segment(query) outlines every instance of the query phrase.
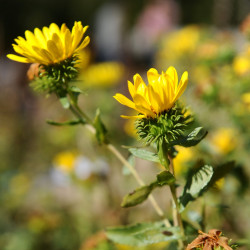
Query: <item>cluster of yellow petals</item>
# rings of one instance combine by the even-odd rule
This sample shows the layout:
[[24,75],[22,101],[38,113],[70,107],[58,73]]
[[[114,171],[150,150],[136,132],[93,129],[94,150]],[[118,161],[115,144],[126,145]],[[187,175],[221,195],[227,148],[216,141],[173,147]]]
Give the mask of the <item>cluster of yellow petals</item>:
[[88,36],[83,39],[84,34],[87,30],[88,26],[83,27],[81,22],[74,22],[74,26],[71,32],[64,23],[60,29],[55,23],[51,23],[49,27],[45,27],[41,30],[37,28],[34,29],[34,34],[30,31],[25,31],[25,39],[20,36],[15,40],[16,44],[13,44],[14,51],[21,55],[21,56],[10,54],[6,56],[12,60],[24,63],[37,63],[47,65],[58,63],[70,57],[75,53],[86,47],[89,43],[90,39]]
[[140,114],[136,116],[120,116],[126,118],[143,118],[150,117],[155,118],[159,114],[173,107],[173,106],[177,100],[183,93],[186,88],[188,81],[188,75],[187,71],[183,73],[179,85],[178,82],[178,76],[175,67],[169,67],[166,72],[162,72],[160,75],[156,69],[152,68],[147,72],[148,84],[147,86],[139,74],[134,75],[134,85],[128,80],[128,88],[133,101],[132,101],[123,95],[118,93],[113,97],[122,104],[127,106],[137,111]]

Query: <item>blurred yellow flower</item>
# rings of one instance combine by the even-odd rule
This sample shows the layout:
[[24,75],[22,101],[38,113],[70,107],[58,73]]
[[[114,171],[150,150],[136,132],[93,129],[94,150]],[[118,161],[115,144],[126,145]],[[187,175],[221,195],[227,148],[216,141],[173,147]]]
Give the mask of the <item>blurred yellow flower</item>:
[[6,56],[12,60],[24,63],[37,63],[45,65],[55,64],[65,60],[65,59],[70,58],[73,54],[78,52],[82,49],[86,47],[90,41],[89,36],[85,37],[82,42],[82,39],[88,27],[88,26],[83,27],[81,22],[74,22],[74,26],[71,32],[64,23],[60,29],[55,23],[51,23],[49,27],[45,27],[41,30],[37,28],[34,29],[34,34],[30,31],[25,31],[25,36],[26,40],[20,36],[15,40],[16,44],[13,44],[14,51],[23,56],[19,56],[12,54]]
[[236,74],[241,76],[242,75],[243,75],[250,72],[250,58],[249,58],[246,56],[239,56],[235,57],[235,58],[233,62],[233,69]]
[[194,153],[192,148],[187,148],[179,146],[177,146],[175,147],[178,152],[177,156],[173,159],[175,173],[178,177],[181,173],[185,168],[188,161],[192,160],[193,156],[194,158]]
[[91,65],[88,67],[81,73],[80,78],[84,83],[85,86],[89,86],[94,87],[92,86],[103,87],[108,87],[113,86],[121,81],[122,78],[124,74],[124,67],[122,63],[116,62],[101,62],[103,63],[98,63]]
[[135,120],[129,119],[125,122],[124,126],[124,130],[126,133],[128,135],[132,137],[137,138],[138,136],[136,132],[137,132],[134,121]]
[[159,55],[157,56],[164,57],[165,57],[172,60],[177,59],[183,55],[193,53],[199,41],[200,37],[200,30],[198,27],[194,26],[188,26],[179,30],[168,33],[163,41],[163,48],[159,51]]
[[84,70],[89,66],[91,59],[91,53],[90,49],[86,48],[86,49],[79,51],[78,55],[79,59],[80,63],[79,61],[78,67],[80,71]]
[[227,154],[234,150],[237,145],[236,135],[236,131],[234,129],[228,128],[220,128],[220,129],[216,131],[211,140],[211,142],[217,152],[221,154]]
[[147,71],[148,84],[147,86],[139,74],[134,75],[134,85],[128,80],[128,88],[133,101],[132,101],[123,95],[118,93],[113,97],[122,104],[131,108],[140,113],[136,116],[120,116],[126,118],[143,118],[150,117],[155,118],[159,114],[173,107],[173,106],[177,100],[183,93],[186,88],[188,81],[188,74],[185,70],[178,85],[178,76],[175,67],[169,67],[166,72],[162,72],[160,75],[157,70],[153,68]]
[[248,93],[244,93],[241,97],[241,99],[243,103],[246,107],[249,112],[250,110],[250,92],[246,92]]
[[225,184],[225,178],[220,178],[220,179],[216,181],[215,186],[217,189],[221,190]]
[[77,155],[76,153],[68,151],[64,151],[56,155],[53,161],[54,165],[58,168],[64,172],[68,173],[72,171],[73,170]]

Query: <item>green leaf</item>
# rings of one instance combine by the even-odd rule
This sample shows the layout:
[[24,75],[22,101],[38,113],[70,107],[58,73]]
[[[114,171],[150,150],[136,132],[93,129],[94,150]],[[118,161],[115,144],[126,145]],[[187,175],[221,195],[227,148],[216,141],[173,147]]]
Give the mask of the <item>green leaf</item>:
[[163,171],[158,174],[157,175],[157,180],[158,184],[162,186],[165,185],[170,185],[174,183],[175,182],[175,178],[172,173],[171,173],[168,171]]
[[128,207],[135,206],[141,203],[146,200],[154,188],[158,186],[157,183],[154,182],[147,186],[143,186],[126,195],[123,199],[121,206],[124,207]]
[[202,167],[197,171],[195,173],[191,172],[190,173],[188,177],[187,182],[184,188],[183,194],[182,195],[179,199],[180,205],[180,211],[182,212],[190,201],[192,201],[199,197],[207,188],[212,177],[214,172],[212,167],[208,165],[206,165]]
[[202,139],[204,139],[208,132],[202,127],[197,127],[188,135],[181,138],[177,140],[172,142],[171,145],[180,145],[185,147],[189,147],[197,145]]
[[161,164],[168,170],[169,168],[168,151],[168,149],[167,145],[163,139],[160,139],[157,146],[158,154],[159,159]]
[[124,207],[128,207],[135,206],[141,203],[147,199],[150,194],[155,188],[164,186],[165,185],[170,185],[174,183],[175,181],[175,179],[173,175],[168,171],[163,171],[157,175],[157,180],[148,185],[143,186],[136,189],[132,192],[126,195],[123,199],[121,206]]
[[150,161],[159,163],[160,162],[159,158],[157,154],[143,149],[137,148],[130,148],[128,149],[131,154],[139,158]]
[[70,107],[70,103],[67,97],[65,96],[66,97],[62,97],[61,96],[60,101],[64,109],[68,109]]
[[96,118],[95,116],[94,122],[93,124],[96,130],[96,137],[99,143],[100,144],[104,143],[107,144],[108,142],[107,138],[106,134],[107,136],[107,131],[102,121],[101,120],[100,115],[100,111],[98,108],[96,112]]
[[106,234],[109,239],[117,243],[125,245],[134,246],[144,246],[156,243],[163,242],[167,242],[176,241],[181,238],[180,231],[178,227],[166,227],[163,222],[156,222],[152,223],[142,223],[133,225],[110,228],[106,229]]
[[83,91],[77,87],[75,86],[71,86],[69,89],[69,90],[72,94],[71,97],[72,97],[74,102],[77,103],[78,97],[82,92],[83,94]]
[[75,120],[63,122],[56,122],[51,120],[47,120],[46,122],[51,125],[58,126],[71,126],[81,124],[85,124],[85,121],[81,120]]
[[81,89],[75,86],[71,86],[70,89],[71,92],[80,93],[84,93]]

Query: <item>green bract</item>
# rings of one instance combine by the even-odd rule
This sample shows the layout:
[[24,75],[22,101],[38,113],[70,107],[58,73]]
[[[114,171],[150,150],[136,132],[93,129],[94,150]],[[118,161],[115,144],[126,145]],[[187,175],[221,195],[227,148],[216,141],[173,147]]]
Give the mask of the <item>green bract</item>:
[[155,141],[161,140],[168,144],[178,139],[183,135],[186,128],[191,123],[192,119],[191,115],[187,115],[186,109],[185,109],[178,105],[176,105],[169,110],[164,112],[155,118],[144,118],[136,120],[136,126],[137,132],[140,138],[145,140],[147,144],[148,143],[157,142]]
[[60,97],[62,97],[66,95],[68,91],[68,83],[76,79],[78,75],[78,70],[76,66],[79,62],[77,56],[73,56],[59,63],[51,65],[40,65],[39,69],[39,74],[31,84],[34,90],[49,93],[47,94],[55,93]]

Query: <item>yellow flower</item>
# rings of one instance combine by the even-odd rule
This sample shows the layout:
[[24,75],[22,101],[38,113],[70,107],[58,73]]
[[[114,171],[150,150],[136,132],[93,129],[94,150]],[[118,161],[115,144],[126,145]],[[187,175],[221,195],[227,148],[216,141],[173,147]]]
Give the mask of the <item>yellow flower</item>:
[[176,148],[178,152],[177,156],[175,157],[173,161],[174,163],[175,174],[178,176],[180,176],[180,175],[186,167],[188,162],[192,160],[194,156],[194,152],[192,148],[187,148],[179,146],[176,146]]
[[199,27],[195,26],[187,26],[183,28],[169,33],[163,38],[162,45],[160,50],[157,54],[156,56],[158,60],[177,60],[184,56],[188,55],[192,55],[196,48],[200,39],[200,31]]
[[233,64],[233,68],[236,74],[241,76],[245,74],[250,72],[250,61],[248,57],[246,56],[238,56],[234,59]]
[[159,114],[171,108],[182,94],[187,86],[188,80],[188,75],[187,71],[183,73],[179,85],[178,82],[178,76],[176,71],[174,67],[169,67],[166,72],[162,72],[162,74],[158,74],[158,70],[152,68],[147,72],[148,84],[147,86],[139,74],[134,75],[134,85],[128,80],[128,88],[133,101],[132,101],[123,95],[118,93],[113,97],[122,104],[131,108],[140,113],[136,116],[120,116],[126,118],[143,118],[150,117],[155,118]]
[[234,129],[228,128],[220,128],[220,129],[216,131],[212,139],[212,144],[217,152],[221,154],[227,154],[234,150],[236,148],[237,144],[237,139],[236,132]]
[[124,67],[121,63],[113,61],[114,62],[110,61],[111,62],[104,62],[98,63],[91,65],[84,70],[81,75],[80,78],[83,82],[85,86],[89,86],[94,87],[92,86],[101,87],[110,87],[118,83],[122,78],[124,74]]
[[64,172],[67,173],[71,172],[73,170],[77,155],[76,153],[67,151],[65,151],[60,153],[55,156],[54,161],[53,161],[55,166]]
[[20,36],[15,40],[16,44],[13,44],[14,51],[23,56],[19,56],[12,54],[6,56],[12,60],[24,63],[37,63],[45,65],[55,64],[65,60],[66,59],[71,57],[75,53],[79,51],[87,46],[90,40],[88,36],[82,40],[84,34],[88,27],[88,26],[83,27],[80,21],[74,23],[74,26],[71,32],[64,23],[60,29],[55,23],[51,23],[49,27],[45,27],[41,30],[37,28],[34,29],[34,34],[30,31],[25,31],[25,36],[26,40]]
[[250,92],[248,92],[243,94],[242,93],[241,99],[245,106],[246,106],[247,110],[249,110],[250,112]]

